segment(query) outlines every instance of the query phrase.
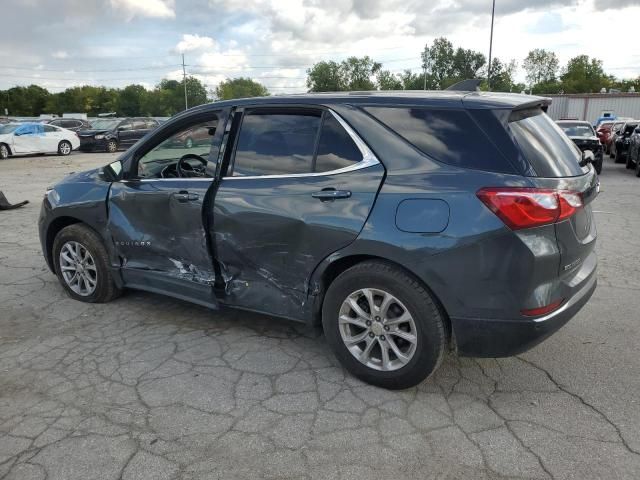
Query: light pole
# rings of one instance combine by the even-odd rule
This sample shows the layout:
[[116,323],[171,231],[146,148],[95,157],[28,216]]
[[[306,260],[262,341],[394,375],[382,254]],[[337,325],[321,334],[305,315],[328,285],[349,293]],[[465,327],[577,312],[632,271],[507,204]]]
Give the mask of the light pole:
[[489,57],[488,68],[488,76],[487,81],[489,90],[491,90],[491,79],[492,57],[493,33],[494,29],[495,9],[495,0],[492,0],[492,13],[491,20],[490,39]]

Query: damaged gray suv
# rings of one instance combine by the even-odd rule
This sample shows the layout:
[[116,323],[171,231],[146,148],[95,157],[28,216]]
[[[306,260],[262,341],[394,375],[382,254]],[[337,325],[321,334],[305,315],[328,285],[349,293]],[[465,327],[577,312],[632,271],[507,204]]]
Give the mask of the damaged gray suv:
[[[446,91],[436,92],[312,94],[218,102],[185,111],[148,134],[113,163],[98,170],[72,174],[47,191],[38,225],[46,262],[72,298],[87,302],[108,302],[128,288],[164,294],[215,309],[223,305],[268,314],[323,327],[327,341],[344,367],[364,381],[388,388],[407,388],[423,380],[438,367],[448,346],[463,356],[494,357],[515,355],[534,346],[565,324],[588,301],[596,286],[595,228],[591,206],[598,193],[598,179],[591,165],[583,164],[578,150],[546,114],[547,99],[520,95]],[[201,140],[187,144],[182,139],[197,131]]]

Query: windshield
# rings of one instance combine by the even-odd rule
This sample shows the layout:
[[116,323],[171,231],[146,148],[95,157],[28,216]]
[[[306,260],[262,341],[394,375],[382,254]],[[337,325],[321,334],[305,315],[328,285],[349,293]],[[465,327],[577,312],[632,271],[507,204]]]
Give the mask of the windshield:
[[0,126],[0,134],[9,134],[14,132],[19,125],[17,124],[7,124],[9,125]]
[[564,131],[567,136],[572,137],[591,137],[595,135],[595,133],[590,125],[586,124],[578,123],[559,123],[560,128]]
[[103,119],[101,120],[97,120],[91,123],[91,127],[94,129],[99,130],[110,130],[116,127],[120,122],[120,120],[107,119]]
[[567,137],[553,120],[539,109],[524,111],[514,111],[509,123],[509,127],[523,155],[533,168],[539,177],[565,177],[578,176],[586,173],[580,166],[581,154],[572,141]]

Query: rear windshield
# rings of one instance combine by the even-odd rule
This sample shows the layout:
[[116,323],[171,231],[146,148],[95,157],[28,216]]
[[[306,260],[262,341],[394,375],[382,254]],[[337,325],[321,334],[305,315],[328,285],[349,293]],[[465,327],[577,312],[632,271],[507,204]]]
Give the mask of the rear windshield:
[[562,131],[553,120],[539,109],[522,111],[513,111],[509,123],[509,128],[525,158],[530,164],[539,177],[553,177],[551,178],[578,176],[587,172],[580,166],[581,154],[574,144]]
[[567,136],[572,137],[591,137],[595,135],[595,133],[590,125],[581,123],[569,123],[563,122],[558,124]]

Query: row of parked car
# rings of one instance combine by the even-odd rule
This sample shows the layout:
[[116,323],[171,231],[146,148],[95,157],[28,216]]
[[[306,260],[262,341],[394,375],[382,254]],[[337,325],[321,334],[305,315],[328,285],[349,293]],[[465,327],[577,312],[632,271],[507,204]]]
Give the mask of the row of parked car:
[[626,163],[626,168],[635,170],[636,176],[640,177],[640,120],[627,119],[622,120],[603,122],[597,126],[597,134],[604,147],[604,152],[614,159],[616,163]]
[[[146,117],[130,117],[128,118],[110,118],[98,119],[92,122],[80,119],[61,118],[39,122],[20,122],[16,120],[5,122],[0,126],[0,160],[16,154],[37,154],[56,153],[60,155],[68,155],[74,150],[115,152],[120,149],[125,149],[132,145],[160,124],[157,119]],[[183,140],[188,149],[197,139],[188,137]]]

